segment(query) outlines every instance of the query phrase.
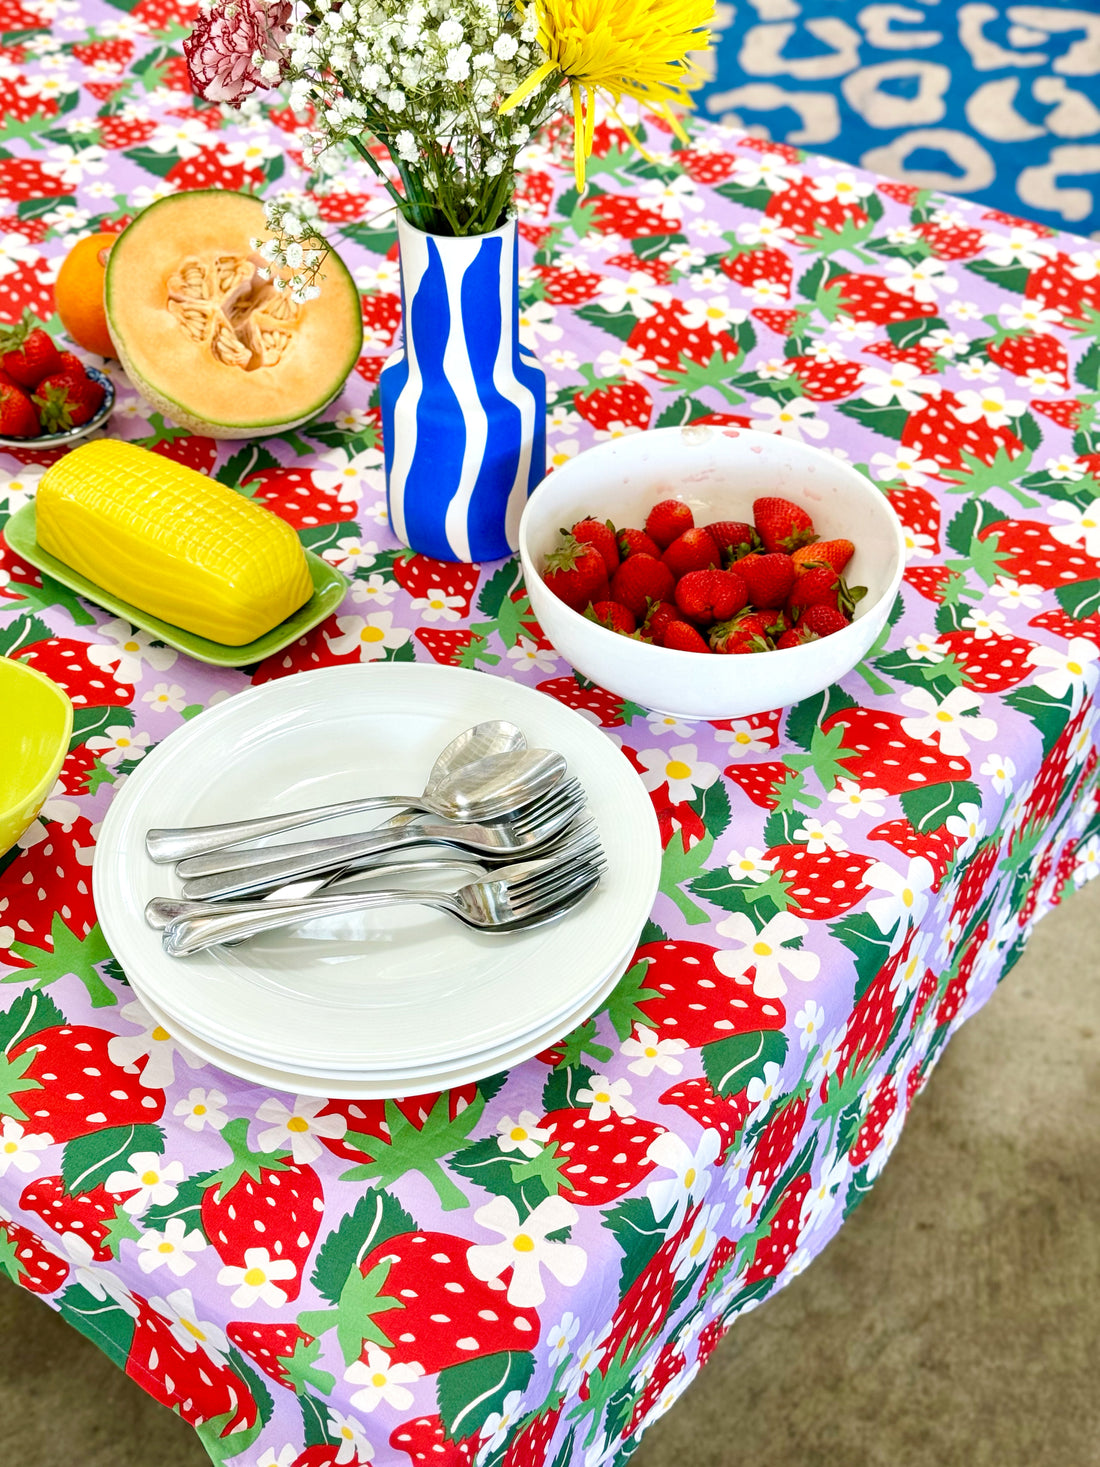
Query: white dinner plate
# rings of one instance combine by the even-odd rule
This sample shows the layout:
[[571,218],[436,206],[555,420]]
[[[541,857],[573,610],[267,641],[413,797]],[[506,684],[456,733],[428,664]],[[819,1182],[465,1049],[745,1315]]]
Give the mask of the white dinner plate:
[[[608,738],[574,711],[528,687],[486,674],[434,665],[378,663],[317,670],[255,687],[208,710],[177,730],[146,756],[113,801],[99,835],[93,874],[96,904],[105,935],[121,964],[151,1001],[208,1044],[231,1051],[244,1047],[257,1063],[324,1074],[467,1064],[472,1058],[558,1024],[610,979],[646,921],[658,887],[661,847],[652,804],[632,766]],[[143,848],[146,829],[242,819],[375,793],[419,792],[439,751],[462,729],[489,718],[507,718],[523,729],[530,745],[559,749],[584,787],[607,857],[607,871],[596,893],[558,924],[503,938],[473,932],[446,914],[413,907],[375,910],[263,935],[238,946],[172,960],[141,916],[145,903],[156,894],[177,895],[182,885],[170,867],[153,864]],[[333,834],[364,828],[353,816],[322,827]]]
[[[131,977],[132,988],[152,1015],[173,1037],[203,1060],[235,1076],[264,1087],[296,1095],[322,1097],[328,1099],[402,1099],[408,1096],[440,1092],[510,1069],[553,1045],[595,1012],[611,994],[618,980],[618,974],[602,982],[597,991],[560,1023],[492,1055],[468,1062],[451,1062],[450,1068],[427,1069],[399,1077],[360,1076],[345,1074],[327,1076],[269,1065],[221,1048],[187,1029],[152,1000]],[[619,969],[625,969],[631,953],[626,951]]]

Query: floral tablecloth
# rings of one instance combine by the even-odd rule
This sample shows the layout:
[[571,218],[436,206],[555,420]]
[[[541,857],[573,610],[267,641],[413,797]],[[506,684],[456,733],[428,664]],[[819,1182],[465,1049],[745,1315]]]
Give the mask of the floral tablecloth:
[[[905,523],[910,564],[886,634],[844,683],[796,706],[751,719],[694,725],[651,714],[577,680],[539,634],[515,563],[455,567],[402,552],[387,530],[374,388],[399,323],[393,220],[369,172],[350,163],[307,179],[290,112],[267,104],[228,115],[189,96],[177,46],[186,9],[176,0],[139,0],[131,9],[65,0],[0,0],[0,104],[8,129],[0,161],[0,315],[52,311],[51,276],[74,238],[94,228],[114,229],[166,189],[310,187],[362,289],[368,346],[344,394],[324,421],[276,439],[220,446],[148,413],[121,377],[112,431],[238,485],[283,516],[349,579],[343,607],[288,652],[243,673],[200,666],[74,597],[2,550],[0,648],[61,680],[78,706],[72,750],[44,811],[0,871],[0,1266],[97,1343],[146,1390],[196,1425],[211,1458],[262,1467],[358,1463],[568,1467],[626,1460],[644,1429],[691,1381],[733,1320],[803,1270],[871,1186],[944,1043],[1014,963],[1038,917],[1100,862],[1094,698],[1100,649],[1100,443],[1093,425],[1100,369],[1100,250],[1084,242],[719,128],[697,132],[686,150],[651,129],[643,159],[607,121],[598,126],[589,192],[578,199],[554,136],[530,150],[520,191],[524,320],[551,378],[550,452],[556,466],[597,438],[673,423],[743,424],[804,438],[868,468]],[[379,658],[455,663],[526,681],[607,729],[651,791],[665,845],[661,894],[633,963],[605,1008],[539,1058],[476,1086],[384,1104],[327,1102],[265,1092],[200,1063],[136,1003],[96,924],[89,873],[97,827],[114,792],[156,741],[222,697],[301,669]],[[44,457],[31,450],[0,459],[4,514],[32,497]]]

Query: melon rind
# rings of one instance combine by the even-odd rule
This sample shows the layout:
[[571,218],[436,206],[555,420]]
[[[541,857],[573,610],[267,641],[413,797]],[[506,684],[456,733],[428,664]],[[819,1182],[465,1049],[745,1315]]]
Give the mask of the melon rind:
[[363,348],[360,295],[342,259],[332,250],[324,261],[320,297],[306,305],[288,355],[279,365],[248,372],[215,361],[182,333],[166,309],[168,275],[182,257],[210,246],[233,253],[251,254],[250,239],[266,237],[263,201],[250,195],[211,189],[171,195],[150,205],[120,234],[109,255],[104,287],[106,322],[121,365],[138,393],[166,418],[196,434],[223,440],[273,435],[293,429],[315,418],[339,395]]

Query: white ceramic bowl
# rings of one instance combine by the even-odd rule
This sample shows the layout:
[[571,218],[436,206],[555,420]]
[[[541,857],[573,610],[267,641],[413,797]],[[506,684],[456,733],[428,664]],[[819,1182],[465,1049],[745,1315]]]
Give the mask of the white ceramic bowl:
[[[528,500],[520,525],[519,548],[532,608],[548,639],[577,670],[606,689],[650,709],[687,718],[725,719],[788,706],[826,687],[854,668],[878,638],[898,590],[905,561],[901,525],[884,495],[851,465],[806,444],[753,430],[704,426],[658,429],[609,441],[577,456],[544,480]],[[799,647],[745,656],[705,655],[666,649],[617,635],[569,608],[542,583],[541,571],[563,528],[590,514],[617,525],[642,527],[650,508],[661,499],[676,498],[691,506],[697,526],[723,519],[750,521],[752,501],[761,496],[782,496],[806,507],[821,538],[848,537],[857,547],[844,575],[849,584],[868,587],[850,626],[828,637]]]

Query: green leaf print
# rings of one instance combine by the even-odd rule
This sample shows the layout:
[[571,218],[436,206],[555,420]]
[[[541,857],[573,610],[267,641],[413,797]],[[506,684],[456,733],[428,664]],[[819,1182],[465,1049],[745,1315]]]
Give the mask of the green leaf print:
[[501,1411],[505,1399],[512,1391],[523,1391],[534,1373],[535,1361],[531,1352],[506,1352],[483,1356],[447,1367],[437,1375],[436,1397],[446,1436],[453,1440],[477,1434],[491,1415]]
[[317,1291],[333,1303],[338,1303],[349,1274],[374,1247],[392,1237],[416,1230],[416,1222],[394,1197],[382,1188],[367,1193],[326,1238],[319,1248],[311,1281]]
[[949,816],[957,811],[962,803],[971,803],[980,807],[982,803],[981,791],[974,783],[965,781],[946,781],[902,792],[900,799],[902,810],[912,826],[921,834],[941,828]]
[[74,976],[86,987],[92,1008],[115,1006],[115,994],[105,985],[95,966],[111,958],[111,954],[98,922],[84,938],[78,938],[67,926],[59,913],[54,912],[51,925],[52,948],[40,948],[18,941],[11,944],[11,951],[34,966],[31,970],[21,969],[7,975],[1,981],[5,983],[31,983],[36,990],[41,990],[66,977]]
[[142,1151],[162,1155],[165,1148],[165,1136],[160,1127],[152,1124],[132,1125],[106,1128],[69,1141],[64,1148],[60,1175],[69,1193],[86,1192],[104,1184],[113,1172],[128,1170],[129,1157]]
[[451,1120],[449,1113],[450,1094],[443,1092],[421,1126],[414,1125],[393,1101],[387,1100],[384,1108],[389,1135],[383,1138],[364,1133],[348,1132],[346,1139],[364,1152],[370,1159],[367,1164],[353,1167],[341,1175],[341,1181],[377,1180],[384,1188],[410,1171],[419,1172],[431,1183],[444,1210],[468,1207],[468,1199],[442,1168],[441,1159],[472,1144],[470,1134],[484,1109],[485,1097],[479,1093],[467,1107]]
[[753,1078],[763,1077],[765,1066],[769,1063],[784,1064],[789,1043],[781,1031],[751,1031],[703,1045],[702,1056],[704,1071],[713,1089],[722,1096],[739,1095]]

